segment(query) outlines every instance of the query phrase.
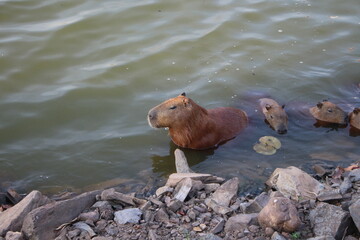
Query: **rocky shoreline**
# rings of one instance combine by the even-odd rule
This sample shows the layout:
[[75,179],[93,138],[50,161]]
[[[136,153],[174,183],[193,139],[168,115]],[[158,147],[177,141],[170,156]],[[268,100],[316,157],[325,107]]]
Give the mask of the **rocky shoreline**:
[[113,188],[88,192],[57,201],[52,200],[37,191],[33,191],[14,206],[0,213],[0,240],[42,239],[55,239],[59,240],[78,239],[110,240],[115,239],[198,239],[217,240],[221,239],[262,240],[304,239],[321,240],[342,239],[351,240],[360,239],[360,173],[359,162],[345,168],[328,169],[320,165],[313,166],[316,174],[312,176],[293,166],[276,169],[266,183],[268,189],[257,196],[238,196],[239,178],[225,179],[212,175],[192,172],[183,153],[178,148],[175,152],[176,173],[170,175],[165,185],[157,189],[154,195],[142,198],[135,194],[124,194]]

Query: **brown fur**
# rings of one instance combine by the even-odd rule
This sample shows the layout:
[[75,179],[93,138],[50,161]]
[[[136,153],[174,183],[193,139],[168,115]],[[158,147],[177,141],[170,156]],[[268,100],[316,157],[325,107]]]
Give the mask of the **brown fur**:
[[315,106],[309,109],[312,116],[318,120],[325,122],[339,124],[344,125],[342,124],[347,124],[347,114],[340,108],[335,104],[325,100],[322,102],[320,102]]
[[205,109],[197,104],[183,93],[183,94],[165,101],[157,106],[151,109],[148,114],[148,121],[150,126],[156,128],[169,128],[169,134],[174,143],[181,147],[195,149],[206,149],[214,147],[225,141],[233,138],[248,125],[248,121],[246,113],[239,109],[224,107],[212,109]]
[[349,115],[349,121],[351,126],[360,130],[360,108],[355,108]]
[[281,106],[274,100],[269,98],[262,98],[260,99],[259,100],[260,106],[265,117],[267,121],[273,129],[279,133],[280,134],[284,134],[287,132],[288,128],[288,117],[284,109],[285,105]]

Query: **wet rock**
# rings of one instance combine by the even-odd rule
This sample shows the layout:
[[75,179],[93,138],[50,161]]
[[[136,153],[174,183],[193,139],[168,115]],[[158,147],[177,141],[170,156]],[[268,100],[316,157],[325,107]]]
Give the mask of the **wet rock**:
[[0,236],[4,236],[7,231],[20,231],[23,223],[24,219],[28,213],[37,208],[52,201],[45,196],[44,196],[38,191],[32,191],[22,200],[14,206],[1,213],[0,214]]
[[324,187],[324,186],[313,178],[308,174],[301,170],[292,166],[287,168],[277,168],[272,174],[266,184],[271,187],[276,189],[282,193],[285,197],[291,198],[295,200],[303,199],[307,200],[312,199],[316,199],[319,193]]
[[230,203],[230,202],[236,195],[238,190],[239,184],[239,179],[235,177],[229,180],[220,186],[211,196],[211,197],[205,200],[206,205],[214,210],[216,213],[221,214],[227,214],[227,213],[232,211],[232,209],[228,207]]
[[166,186],[165,186],[158,188],[156,191],[156,196],[158,197],[164,194],[168,193],[172,193],[174,190],[174,188]]
[[15,232],[9,231],[6,233],[5,240],[22,240],[24,239],[21,233],[22,232]]
[[338,200],[342,199],[342,195],[340,194],[339,189],[328,189],[330,190],[325,189],[327,190],[322,190],[317,197],[318,200],[322,202],[327,201]]
[[79,215],[83,210],[92,206],[95,202],[95,196],[101,192],[99,191],[94,191],[85,193],[71,199],[61,201],[53,203],[48,204],[44,206],[38,208],[32,211],[25,217],[24,222],[22,227],[22,231],[26,238],[33,239],[55,239],[55,231],[49,231],[49,229],[54,229],[59,226],[65,223],[69,222]]
[[359,199],[349,207],[350,214],[359,232],[360,230],[360,199]]
[[316,173],[319,177],[323,177],[327,172],[327,170],[322,166],[317,164],[313,166],[313,168]]
[[175,158],[176,172],[179,173],[193,173],[189,166],[186,158],[184,152],[179,149],[176,149],[174,152]]
[[87,232],[88,233],[90,237],[92,237],[96,235],[95,233],[89,225],[84,222],[78,222],[73,225],[74,227]]
[[18,203],[22,200],[22,197],[13,189],[8,189],[6,192],[6,196],[13,205],[14,205]]
[[117,224],[135,223],[136,224],[139,222],[142,214],[142,212],[140,209],[136,208],[129,208],[131,209],[126,209],[115,212],[115,217],[114,219]]
[[263,208],[259,214],[258,219],[259,223],[263,228],[270,227],[278,231],[294,232],[300,227],[301,223],[296,207],[292,203],[288,198],[280,197],[275,197],[270,199],[267,205]]
[[258,214],[256,213],[252,213],[254,214],[240,214],[233,216],[229,218],[225,225],[225,231],[226,235],[230,235],[245,231],[249,225],[256,224],[257,224],[257,220]]
[[145,204],[146,202],[145,200],[141,199],[125,194],[118,192],[116,192],[114,188],[110,188],[112,189],[107,189],[102,192],[101,195],[101,199],[104,201],[108,201],[121,204],[133,206],[139,206]]
[[184,178],[178,183],[175,189],[173,194],[175,199],[177,199],[182,202],[184,202],[184,201],[188,195],[193,185],[192,184],[192,180],[189,178]]
[[350,224],[351,220],[349,213],[342,210],[341,207],[322,202],[316,206],[316,208],[310,211],[310,220],[315,236],[331,236],[337,239],[341,239],[345,231]]
[[166,186],[173,187],[175,187],[179,181],[180,182],[182,179],[186,178],[190,178],[194,180],[198,180],[201,181],[205,184],[210,183],[220,183],[224,182],[224,179],[219,177],[213,176],[209,174],[195,173],[174,173],[170,175],[167,181]]

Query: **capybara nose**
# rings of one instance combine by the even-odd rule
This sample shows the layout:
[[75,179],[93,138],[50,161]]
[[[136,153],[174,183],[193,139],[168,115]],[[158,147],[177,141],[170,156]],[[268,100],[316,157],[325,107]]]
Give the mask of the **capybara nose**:
[[286,134],[287,133],[287,129],[279,129],[277,132],[280,134]]

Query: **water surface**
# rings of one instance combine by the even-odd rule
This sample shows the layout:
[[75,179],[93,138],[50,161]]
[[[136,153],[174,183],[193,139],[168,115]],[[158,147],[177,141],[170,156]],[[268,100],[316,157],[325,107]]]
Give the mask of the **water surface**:
[[[147,183],[149,179],[162,180],[175,169],[172,144],[165,130],[155,130],[149,127],[146,120],[148,110],[166,99],[184,92],[199,104],[207,108],[231,106],[244,108],[251,117],[250,127],[240,136],[214,150],[202,151],[184,150],[194,171],[215,174],[226,178],[236,176],[241,179],[241,191],[246,192],[262,187],[264,182],[275,168],[293,165],[309,170],[313,164],[321,162],[333,165],[346,165],[360,159],[360,137],[349,136],[349,128],[331,131],[325,128],[315,128],[311,119],[307,121],[299,120],[296,113],[291,112],[288,135],[279,136],[264,123],[261,115],[257,114],[252,96],[261,93],[272,97],[282,104],[295,105],[314,105],[325,98],[338,103],[347,111],[360,106],[360,90],[356,87],[360,82],[360,5],[358,0],[336,1],[287,1],[283,0],[269,1],[196,1],[190,2],[157,0],[149,1],[60,1],[56,0],[10,1],[2,0],[0,4],[0,173],[1,187],[11,187],[24,192],[34,189],[55,193],[70,189],[82,189],[90,185],[117,178],[132,180]],[[260,137],[266,135],[278,136],[284,146],[273,157],[256,154],[252,147]]]

